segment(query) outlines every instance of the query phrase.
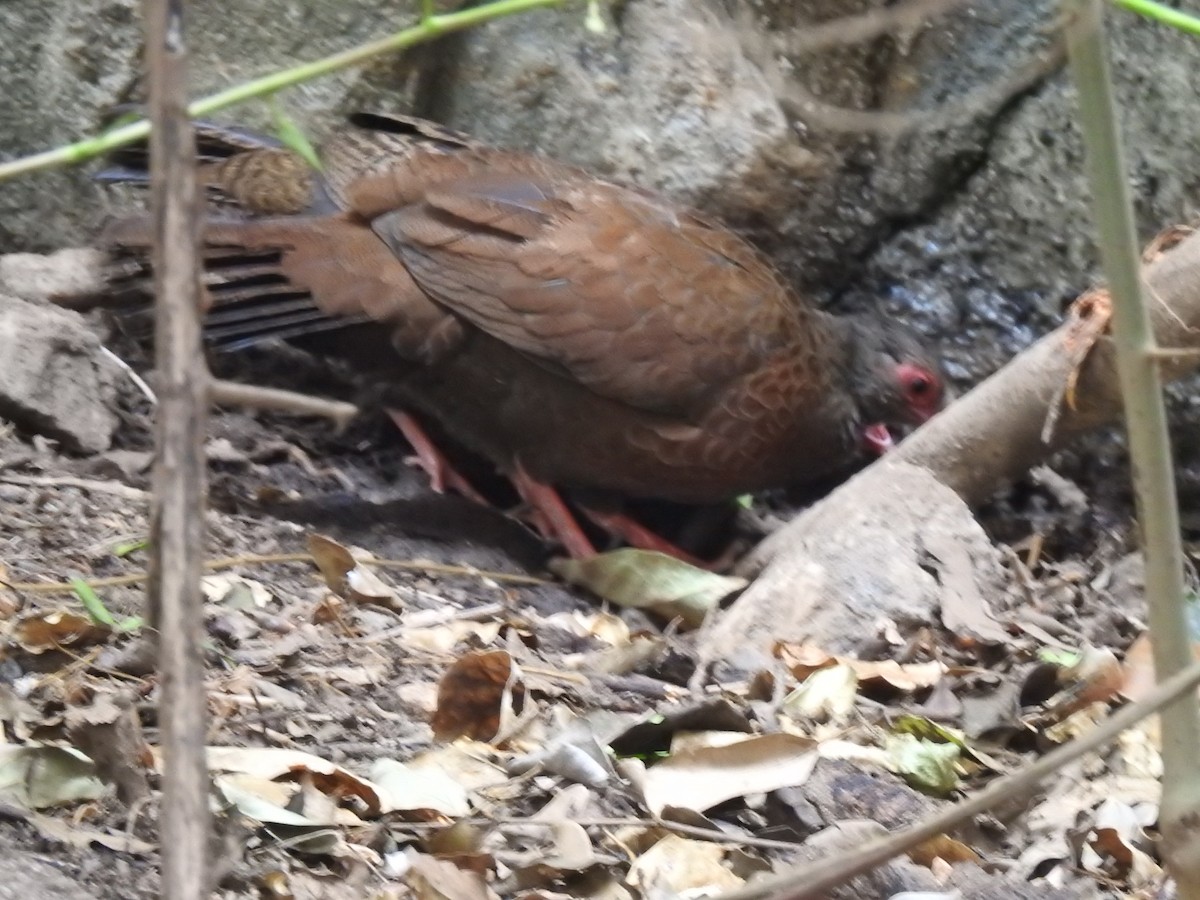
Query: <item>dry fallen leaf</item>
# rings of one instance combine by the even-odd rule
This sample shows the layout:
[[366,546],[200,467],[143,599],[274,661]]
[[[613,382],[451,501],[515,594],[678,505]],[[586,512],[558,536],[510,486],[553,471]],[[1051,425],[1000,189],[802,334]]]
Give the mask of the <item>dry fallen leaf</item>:
[[108,639],[112,632],[111,628],[95,623],[89,618],[64,610],[37,614],[24,617],[14,625],[11,638],[26,651],[36,655],[65,647],[77,647],[101,642]]
[[86,800],[94,800],[104,795],[105,785],[96,775],[94,766],[90,759],[75,749],[39,744],[29,744],[24,746],[0,745],[0,796],[28,809],[39,809]]
[[488,744],[461,739],[453,743],[432,749],[409,760],[406,765],[411,770],[418,772],[432,771],[443,777],[448,777],[467,792],[482,791],[507,782],[509,777],[497,760],[498,753]]
[[489,651],[466,654],[448,669],[439,683],[437,708],[431,723],[436,739],[445,741],[463,737],[486,741],[497,737],[510,712],[519,713],[524,697],[524,689],[518,667],[506,651]]
[[642,897],[670,897],[710,895],[741,886],[743,881],[724,865],[726,850],[718,844],[688,839],[677,835],[668,835],[656,843],[632,863],[625,883],[639,889]]
[[1053,697],[1047,704],[1051,715],[1056,718],[1061,718],[1096,703],[1106,702],[1119,692],[1127,681],[1125,670],[1111,649],[1086,646],[1080,650],[1078,659],[1075,664],[1059,671],[1059,680],[1069,685]]
[[845,664],[838,664],[831,667],[822,668],[815,671],[784,699],[781,711],[794,718],[819,718],[823,720],[842,721],[853,711],[858,684],[858,679],[852,667]]
[[520,842],[522,850],[497,852],[498,859],[513,872],[504,884],[525,890],[552,887],[579,873],[598,865],[611,865],[615,859],[597,854],[585,829],[571,819],[553,817],[552,810],[543,809],[530,820],[538,825],[514,823],[505,827],[504,834],[509,844]]
[[89,706],[75,705],[68,708],[65,717],[68,735],[74,744],[91,758],[98,775],[116,786],[118,800],[127,805],[135,804],[149,795],[150,787],[144,771],[154,762],[143,734],[132,696],[116,696],[108,691],[95,694]]
[[[663,656],[667,653],[671,643],[661,635],[642,633],[631,638],[626,644],[615,646],[593,653],[581,654],[564,659],[563,665],[569,668],[590,673],[626,674],[651,668],[654,660]],[[669,690],[671,686],[664,684],[664,689]]]
[[398,610],[402,605],[395,591],[387,585],[368,567],[361,565],[350,550],[327,536],[313,533],[308,535],[307,545],[328,587],[337,595],[356,602],[377,604]]
[[950,863],[969,862],[976,863],[980,862],[980,857],[975,851],[965,844],[944,834],[924,841],[908,852],[908,856],[916,863],[928,867],[934,864],[935,859],[940,859]]
[[[364,815],[373,816],[379,815],[380,799],[377,788],[369,781],[357,776],[343,768],[312,754],[287,748],[210,746],[205,749],[209,772],[246,775],[266,781],[285,779],[298,782],[305,781],[324,794],[340,801],[351,796],[360,801]],[[156,765],[161,772],[161,750],[154,748]]]
[[1154,824],[1158,809],[1130,805],[1114,797],[1106,797],[1095,811],[1093,823],[1081,854],[1081,865],[1086,869],[1109,878],[1118,877],[1124,879],[1132,890],[1140,891],[1158,884],[1161,880],[1162,871],[1150,854],[1154,844],[1145,833],[1145,829]]
[[864,660],[831,654],[812,643],[793,644],[780,642],[775,645],[774,653],[784,664],[798,681],[805,681],[814,671],[843,664],[851,669],[860,682],[871,683],[883,682],[898,690],[909,692],[935,685],[947,671],[946,665],[936,660],[924,663],[901,664],[891,660]]
[[779,788],[798,786],[808,779],[818,759],[817,742],[798,736],[781,733],[754,737],[721,747],[700,747],[679,752],[648,769],[645,775],[644,790],[646,807],[657,816],[668,806],[702,812],[723,801],[748,794],[768,792]]
[[1047,783],[1045,796],[1025,813],[1024,818],[1029,837],[1023,842],[1014,872],[1017,877],[1028,879],[1060,869],[1074,867],[1076,863],[1076,827],[1103,798],[1110,789],[1103,779],[1083,775],[1084,762],[1077,761],[1065,767],[1056,778]]
[[416,768],[391,759],[378,759],[372,764],[371,779],[379,791],[382,813],[402,811],[419,820],[431,820],[440,816],[453,817],[466,816],[470,811],[466,789],[442,769],[432,766]]
[[87,848],[94,844],[119,853],[141,856],[151,853],[156,849],[156,845],[135,838],[127,833],[115,834],[89,829],[76,827],[58,819],[37,814],[31,814],[25,819],[47,838],[78,848]]
[[966,544],[958,535],[935,530],[922,534],[922,545],[940,587],[940,601],[942,624],[953,634],[989,643],[1004,644],[1010,640],[1007,631],[992,615],[989,605],[977,582],[977,567]]
[[238,610],[261,609],[269,605],[272,599],[271,591],[261,582],[231,573],[214,573],[203,576],[201,581],[202,591],[207,602],[221,604]]
[[418,900],[498,900],[498,895],[490,889],[480,874],[463,870],[451,863],[409,849],[404,853],[410,865],[404,878]]
[[572,634],[583,637],[590,636],[612,646],[623,646],[630,641],[630,632],[628,624],[618,616],[608,612],[585,613],[579,609],[567,612],[557,612],[543,618],[543,625],[562,629]]
[[213,782],[225,800],[236,808],[241,815],[256,822],[317,830],[332,826],[362,826],[363,820],[351,811],[341,807],[328,796],[319,794],[309,783],[307,792],[300,782],[282,782],[242,773],[223,773],[215,776]]
[[399,639],[406,648],[422,649],[435,653],[448,653],[465,640],[479,641],[476,645],[485,647],[496,641],[504,623],[498,621],[482,622],[458,621],[423,627],[405,628]]

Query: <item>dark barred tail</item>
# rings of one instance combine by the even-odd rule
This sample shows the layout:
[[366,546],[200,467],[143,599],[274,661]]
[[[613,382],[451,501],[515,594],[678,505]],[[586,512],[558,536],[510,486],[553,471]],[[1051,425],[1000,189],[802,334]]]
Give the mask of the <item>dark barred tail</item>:
[[[234,350],[269,340],[319,337],[310,346],[335,336],[328,333],[369,322],[385,324],[393,353],[425,361],[461,339],[461,324],[423,293],[400,258],[378,233],[374,216],[345,197],[348,187],[374,178],[388,202],[402,204],[419,195],[416,180],[406,193],[397,189],[398,172],[417,179],[403,164],[416,153],[435,179],[442,170],[434,163],[449,162],[453,173],[461,169],[452,155],[467,147],[466,139],[430,123],[402,116],[361,115],[351,118],[350,127],[324,147],[320,172],[277,140],[254,132],[197,122],[198,178],[205,191],[205,208],[201,239],[207,300],[205,336],[214,349]],[[102,238],[111,255],[110,283],[114,293],[107,305],[122,309],[128,322],[146,321],[152,278],[148,251],[153,241],[151,221],[145,213],[110,223]],[[119,150],[98,180],[111,184],[147,185],[148,156],[144,144]]]
[[[303,220],[333,211],[325,190],[309,166],[275,139],[246,129],[195,121],[198,178],[204,191],[205,208],[201,234],[204,285],[207,289],[206,341],[214,350],[229,351],[267,341],[292,337],[353,324],[344,317],[333,319],[315,307],[310,291],[291,282],[283,273],[284,257],[298,229],[286,216],[296,214]],[[106,277],[112,291],[102,304],[120,314],[122,327],[137,337],[152,331],[153,274],[150,259],[153,238],[151,217],[141,214],[109,222],[99,240],[111,254]],[[144,141],[116,150],[109,158],[109,165],[94,177],[101,183],[146,188],[150,183],[148,146]]]
[[[203,281],[206,291],[205,341],[216,351],[233,351],[271,340],[284,340],[336,329],[368,320],[366,316],[330,316],[317,307],[308,288],[298,285],[285,274],[285,254],[302,238],[306,220],[210,221],[205,224],[201,238]],[[152,329],[152,309],[153,273],[149,256],[153,229],[149,216],[137,216],[110,223],[102,238],[111,255],[107,278],[113,292],[104,304],[120,314],[125,329],[136,336]]]

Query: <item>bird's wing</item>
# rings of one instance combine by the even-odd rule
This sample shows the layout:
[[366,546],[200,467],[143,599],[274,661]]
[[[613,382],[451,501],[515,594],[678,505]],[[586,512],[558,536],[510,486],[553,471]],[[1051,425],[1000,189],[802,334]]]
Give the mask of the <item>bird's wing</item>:
[[[796,313],[787,292],[768,265],[737,235],[640,192],[606,183],[545,160],[496,152],[464,174],[462,157],[438,158],[406,162],[405,171],[388,176],[400,203],[372,217],[371,226],[427,295],[458,316],[544,365],[602,395],[639,408],[682,415],[702,409],[722,387],[757,368],[794,336]],[[378,200],[378,191],[365,182],[347,192],[353,209],[364,194],[366,204]]]
[[[402,354],[428,362],[459,345],[466,322],[513,347],[549,370],[604,396],[635,407],[685,417],[703,412],[726,385],[757,370],[782,347],[818,337],[769,265],[737,235],[642,191],[619,186],[540,157],[491,149],[420,119],[361,115],[322,148],[323,171],[306,194],[310,173],[273,147],[237,147],[210,171],[224,195],[234,199],[243,217],[208,219],[203,231],[214,306],[209,323],[221,322],[233,342],[333,328],[349,322],[376,321],[392,329],[394,346]],[[110,244],[148,246],[150,225],[144,218],[109,231]],[[279,211],[294,194],[296,214],[280,215]],[[259,198],[269,198],[270,206],[255,210]]]

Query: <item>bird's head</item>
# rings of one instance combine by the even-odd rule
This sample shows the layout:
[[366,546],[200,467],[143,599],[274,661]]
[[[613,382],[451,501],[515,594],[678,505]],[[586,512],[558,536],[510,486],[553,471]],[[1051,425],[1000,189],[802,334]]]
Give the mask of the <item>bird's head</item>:
[[913,330],[899,323],[873,320],[852,319],[847,330],[847,354],[850,365],[851,385],[858,407],[859,441],[865,449],[877,455],[893,446],[893,430],[920,425],[942,409],[949,396],[938,363]]

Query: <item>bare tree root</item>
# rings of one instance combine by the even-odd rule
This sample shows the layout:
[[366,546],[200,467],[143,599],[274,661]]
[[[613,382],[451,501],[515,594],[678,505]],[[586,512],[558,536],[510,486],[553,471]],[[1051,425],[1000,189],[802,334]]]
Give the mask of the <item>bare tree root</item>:
[[[1103,335],[1080,364],[1078,319],[1047,335],[913,434],[895,451],[866,469],[763,542],[742,565],[743,573],[758,577],[727,613],[721,628],[711,630],[701,648],[703,661],[745,670],[757,664],[776,640],[811,640],[844,652],[863,648],[874,639],[878,620],[927,623],[939,620],[954,630],[985,640],[995,636],[995,614],[1003,618],[1002,559],[974,519],[967,504],[980,502],[1082,433],[1115,420],[1121,408],[1111,345]],[[1200,235],[1192,235],[1165,253],[1157,254],[1145,270],[1158,345],[1180,351],[1161,353],[1166,377],[1181,377],[1200,365]],[[1048,441],[1042,438],[1048,419],[1054,426]]]

